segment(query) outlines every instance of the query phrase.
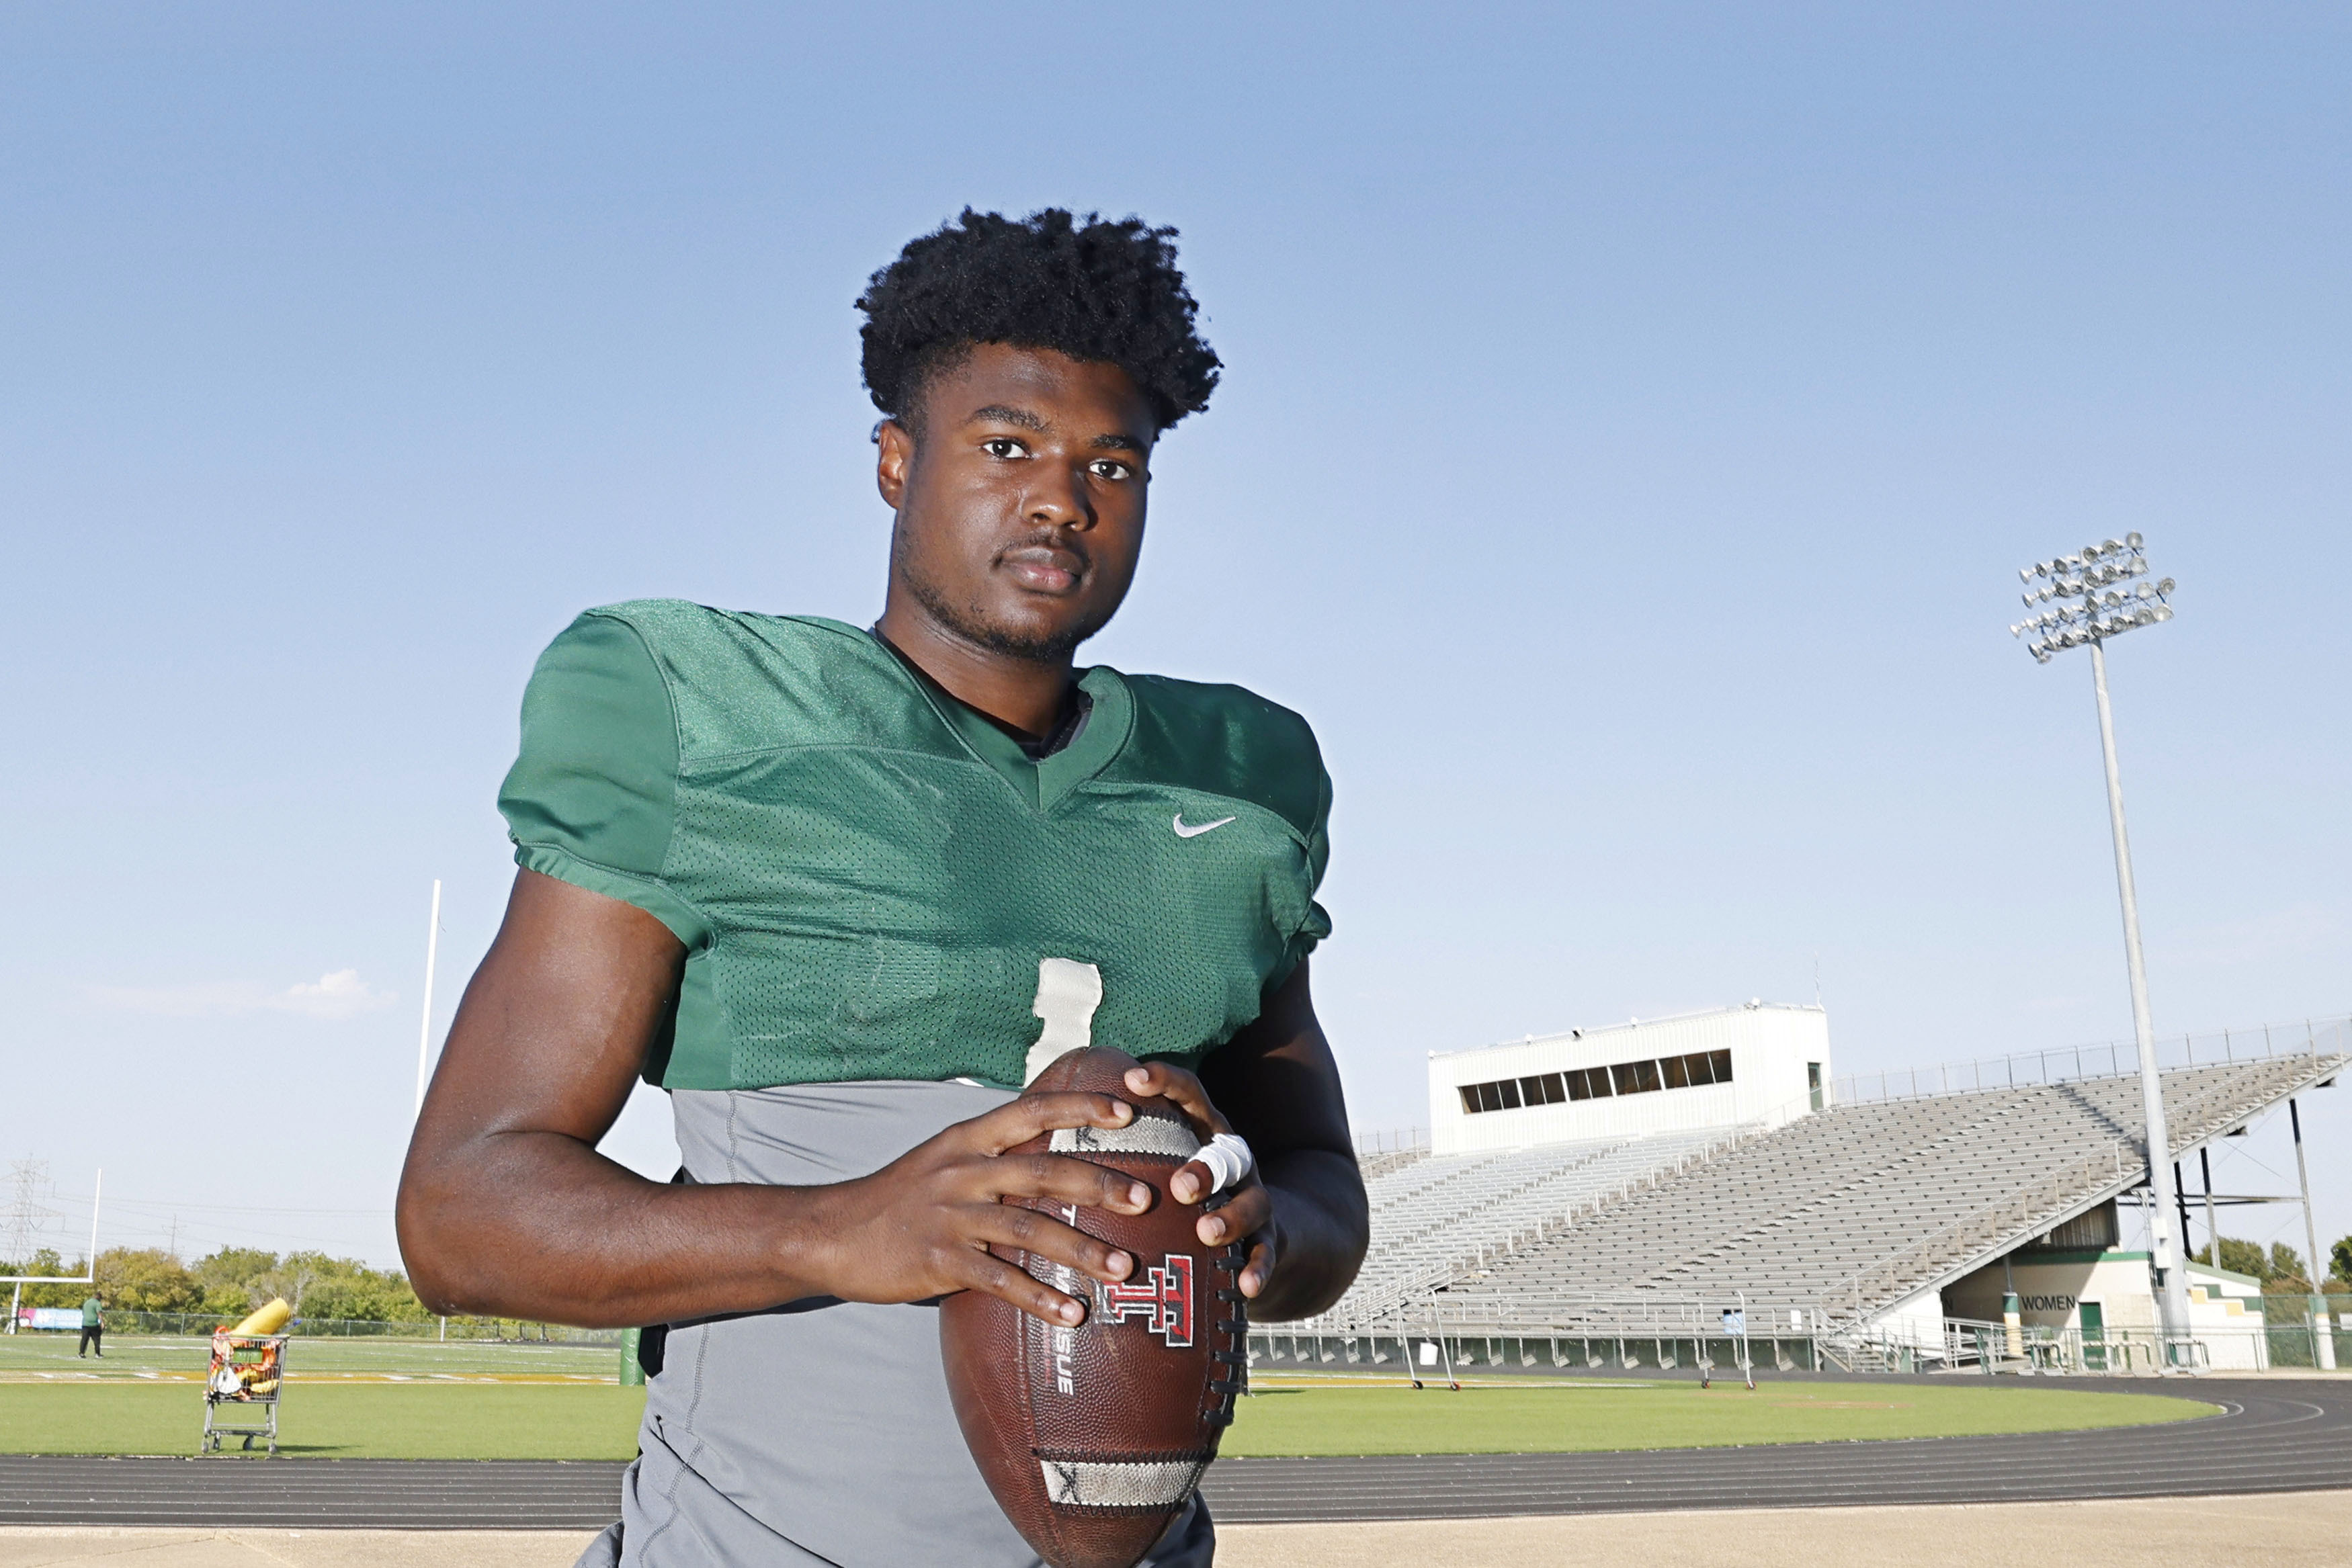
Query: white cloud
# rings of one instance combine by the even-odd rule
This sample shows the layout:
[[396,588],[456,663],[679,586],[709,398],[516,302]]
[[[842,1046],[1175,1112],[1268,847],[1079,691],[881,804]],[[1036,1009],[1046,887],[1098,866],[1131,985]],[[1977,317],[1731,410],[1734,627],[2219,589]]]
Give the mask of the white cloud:
[[346,969],[325,974],[316,983],[296,984],[269,1001],[271,1009],[318,1018],[339,1019],[386,1007],[396,999],[395,994],[371,987],[361,978],[356,969]]
[[91,987],[87,993],[98,1005],[116,1009],[179,1018],[234,1016],[272,1011],[336,1021],[384,1008],[397,999],[396,993],[377,988],[363,981],[355,968],[324,974],[315,982],[299,983],[277,991],[252,981],[218,981],[173,987]]

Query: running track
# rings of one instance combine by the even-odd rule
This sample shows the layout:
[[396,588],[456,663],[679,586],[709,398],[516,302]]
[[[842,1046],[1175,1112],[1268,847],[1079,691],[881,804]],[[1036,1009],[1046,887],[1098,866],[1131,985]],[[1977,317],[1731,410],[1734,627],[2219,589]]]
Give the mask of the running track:
[[[2352,1380],[2208,1378],[2164,1388],[2224,1406],[2220,1416],[2156,1427],[2091,1432],[1627,1453],[1228,1460],[1214,1467],[1206,1487],[1216,1518],[1228,1522],[1328,1521],[1748,1507],[1804,1507],[1879,1503],[1971,1503],[2352,1488]],[[619,1464],[508,1461],[283,1460],[268,1463],[191,1459],[0,1457],[0,1524],[427,1529],[593,1529],[616,1517]],[[2094,1380],[2074,1385],[2114,1390],[2116,1383]]]

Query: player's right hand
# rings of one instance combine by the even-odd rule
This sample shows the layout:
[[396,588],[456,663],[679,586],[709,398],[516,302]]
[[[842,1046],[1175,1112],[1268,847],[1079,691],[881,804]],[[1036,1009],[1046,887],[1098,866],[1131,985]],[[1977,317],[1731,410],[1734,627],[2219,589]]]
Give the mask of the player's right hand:
[[970,1121],[951,1125],[869,1176],[811,1190],[821,1275],[831,1293],[846,1301],[910,1302],[965,1290],[982,1290],[1051,1323],[1075,1324],[1084,1317],[1085,1306],[989,1251],[990,1245],[1033,1253],[1106,1281],[1124,1281],[1136,1267],[1132,1257],[1049,1215],[1005,1199],[1036,1198],[1127,1214],[1143,1213],[1154,1200],[1151,1187],[1101,1166],[1066,1156],[1006,1152],[1057,1128],[1120,1128],[1134,1118],[1131,1105],[1108,1095],[1085,1093],[1029,1094]]

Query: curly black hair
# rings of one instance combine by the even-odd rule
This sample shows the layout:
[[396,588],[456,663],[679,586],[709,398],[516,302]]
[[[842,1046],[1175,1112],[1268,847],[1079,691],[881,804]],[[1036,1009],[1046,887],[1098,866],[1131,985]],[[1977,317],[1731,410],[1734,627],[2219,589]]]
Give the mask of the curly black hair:
[[956,221],[908,243],[895,261],[873,274],[856,305],[868,318],[862,330],[864,380],[877,408],[893,418],[910,416],[929,378],[985,342],[1055,350],[1078,360],[1111,363],[1125,371],[1151,402],[1161,430],[1205,406],[1219,378],[1220,360],[1195,330],[1196,304],[1175,264],[1174,228],[1149,226],[1134,216],[1115,222],[1047,207],[1019,220],[966,208]]

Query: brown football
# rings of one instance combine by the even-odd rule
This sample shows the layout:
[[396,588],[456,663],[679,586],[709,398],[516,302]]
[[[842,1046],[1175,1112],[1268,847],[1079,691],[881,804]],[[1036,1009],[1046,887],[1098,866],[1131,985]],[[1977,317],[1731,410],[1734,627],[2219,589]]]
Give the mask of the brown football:
[[997,1501],[1025,1540],[1054,1568],[1134,1568],[1198,1489],[1246,1378],[1246,1318],[1236,1280],[1244,1257],[1241,1246],[1209,1247],[1196,1238],[1200,1207],[1178,1204],[1168,1196],[1168,1182],[1202,1144],[1202,1133],[1172,1102],[1134,1096],[1122,1083],[1135,1059],[1106,1048],[1085,1048],[1058,1058],[1026,1091],[1110,1093],[1135,1105],[1136,1117],[1125,1129],[1063,1129],[1020,1148],[1086,1158],[1152,1186],[1159,1198],[1146,1214],[1129,1216],[1032,1199],[1024,1203],[1129,1252],[1137,1261],[1129,1280],[1109,1285],[1019,1249],[995,1249],[1034,1277],[1087,1304],[1087,1316],[1075,1328],[1047,1323],[985,1292],[964,1291],[941,1303],[940,1328],[947,1379],[964,1437]]

